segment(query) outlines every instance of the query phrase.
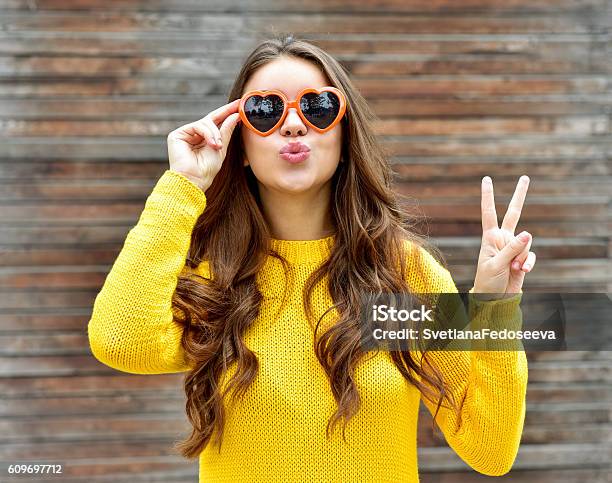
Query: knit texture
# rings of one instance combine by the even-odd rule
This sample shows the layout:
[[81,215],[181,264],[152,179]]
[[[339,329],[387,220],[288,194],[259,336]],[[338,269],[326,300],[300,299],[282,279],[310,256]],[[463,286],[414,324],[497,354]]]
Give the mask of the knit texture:
[[[306,241],[272,240],[272,247],[291,263],[290,296],[281,308],[285,278],[280,262],[269,256],[256,281],[264,297],[258,318],[245,335],[245,342],[256,354],[260,364],[259,373],[243,399],[227,407],[222,451],[210,443],[199,457],[199,481],[318,481],[418,482],[417,451],[417,422],[420,399],[433,415],[437,406],[422,397],[419,390],[403,378],[385,350],[373,357],[366,355],[357,367],[355,377],[362,406],[346,427],[346,443],[342,440],[340,423],[329,440],[324,434],[328,420],[337,407],[326,376],[314,353],[313,332],[305,317],[302,298],[303,283],[317,266],[330,254],[334,236]],[[191,272],[185,265],[193,227],[206,206],[205,193],[181,174],[167,169],[147,199],[138,223],[129,231],[123,247],[96,298],[88,328],[91,351],[99,361],[117,370],[137,374],[156,374],[188,371],[180,344],[182,327],[173,320],[171,302],[179,274]],[[440,369],[462,407],[459,414],[441,407],[436,420],[450,446],[472,469],[487,475],[502,475],[509,471],[516,457],[523,428],[528,368],[524,350],[500,351],[429,351],[432,362]],[[414,290],[430,293],[458,292],[451,276],[426,250],[408,245],[407,281]],[[473,325],[497,323],[508,329],[519,330],[523,320],[515,315],[523,292],[508,299],[484,302],[475,299],[468,294]],[[314,290],[314,314],[318,319],[334,302],[321,284]],[[209,277],[207,262],[203,262],[194,272]],[[417,276],[422,267],[426,276]]]

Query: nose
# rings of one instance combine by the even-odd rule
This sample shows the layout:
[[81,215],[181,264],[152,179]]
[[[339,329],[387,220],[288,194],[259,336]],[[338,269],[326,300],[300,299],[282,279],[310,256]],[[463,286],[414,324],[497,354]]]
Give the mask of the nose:
[[280,131],[282,135],[288,136],[301,135],[305,135],[307,131],[307,128],[295,108],[289,108],[286,116],[281,126]]

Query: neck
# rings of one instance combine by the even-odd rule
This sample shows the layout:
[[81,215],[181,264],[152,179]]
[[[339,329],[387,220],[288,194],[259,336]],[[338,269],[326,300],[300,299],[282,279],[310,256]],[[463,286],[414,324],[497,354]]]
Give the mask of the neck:
[[261,186],[259,192],[262,205],[262,210],[270,229],[273,238],[280,240],[320,240],[335,233],[335,228],[331,218],[330,208],[331,184],[327,183],[319,189],[296,193],[289,193],[271,190]]

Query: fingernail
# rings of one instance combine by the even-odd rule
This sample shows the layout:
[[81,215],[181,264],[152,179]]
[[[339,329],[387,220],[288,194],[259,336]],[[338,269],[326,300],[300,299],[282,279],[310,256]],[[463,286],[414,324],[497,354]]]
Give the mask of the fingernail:
[[523,242],[527,242],[529,240],[529,236],[528,232],[524,231],[517,237]]
[[515,261],[512,265],[514,269],[518,270],[520,267],[520,266],[519,262]]
[[526,270],[530,270],[531,269],[531,265],[529,264],[525,264],[523,268]]

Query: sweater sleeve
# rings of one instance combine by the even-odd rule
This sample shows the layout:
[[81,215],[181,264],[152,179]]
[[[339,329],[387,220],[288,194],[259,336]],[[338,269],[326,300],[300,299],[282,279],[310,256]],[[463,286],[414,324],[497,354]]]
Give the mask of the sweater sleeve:
[[[449,350],[450,343],[446,350],[427,351],[428,361],[439,370],[460,408],[458,412],[440,406],[436,420],[447,442],[465,463],[480,473],[491,476],[500,476],[509,472],[517,456],[523,429],[525,415],[528,372],[527,358],[520,340],[495,341],[498,350],[476,350],[485,347],[485,342],[472,340],[472,350]],[[522,313],[519,306],[523,291],[508,298],[491,301],[482,301],[474,298],[472,286],[467,296],[469,329],[474,331],[487,327],[493,330],[520,330],[522,326]],[[430,293],[459,293],[449,272],[424,250],[428,275],[434,286]],[[437,405],[423,396],[423,403],[432,415],[436,413]],[[486,347],[493,348],[490,338]]]
[[181,344],[182,326],[173,321],[172,297],[176,289],[179,273],[189,270],[185,263],[193,229],[197,220],[206,207],[206,200],[204,192],[184,176],[171,170],[166,170],[156,184],[146,201],[144,209],[136,225],[129,231],[124,244],[95,300],[91,317],[88,323],[88,337],[92,354],[102,363],[120,371],[137,374],[156,374],[181,372],[187,369]]

